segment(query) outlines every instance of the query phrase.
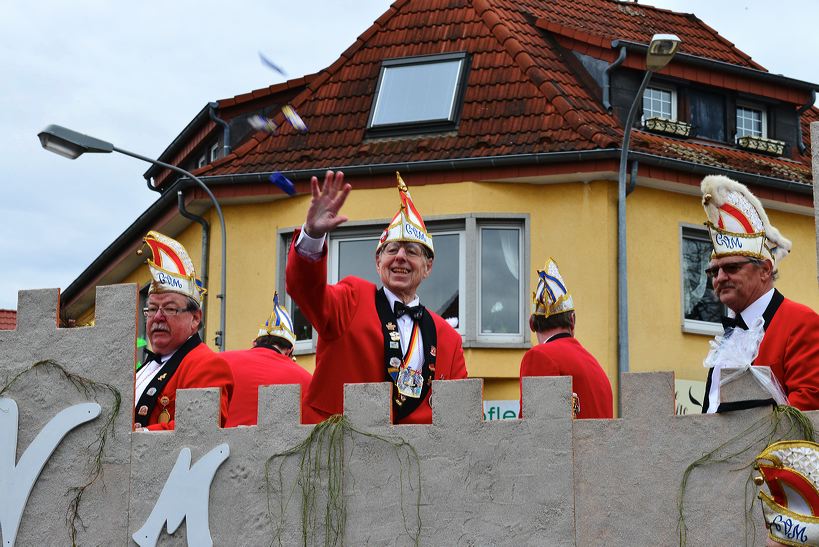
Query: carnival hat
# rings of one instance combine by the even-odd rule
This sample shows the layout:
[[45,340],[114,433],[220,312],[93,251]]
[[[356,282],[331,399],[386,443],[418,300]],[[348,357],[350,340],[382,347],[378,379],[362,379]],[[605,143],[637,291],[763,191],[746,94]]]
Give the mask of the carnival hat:
[[381,235],[376,252],[389,242],[393,241],[418,243],[424,246],[434,255],[433,241],[425,226],[424,221],[414,205],[408,189],[398,172],[396,172],[399,193],[401,201],[401,205],[399,210]]
[[703,206],[708,218],[707,222],[714,250],[711,258],[719,258],[729,256],[746,256],[764,260],[771,260],[776,269],[778,264],[790,251],[792,245],[790,240],[783,237],[777,228],[772,226],[760,201],[742,184],[721,175],[712,175],[704,178],[701,184]]
[[758,496],[762,503],[763,513],[770,538],[786,545],[804,545],[819,546],[819,492],[816,487],[819,482],[819,444],[807,441],[782,441],[771,444],[756,457],[755,466],[762,474],[754,479],[758,486],[767,485],[769,493],[761,489]]
[[536,289],[532,295],[532,314],[547,317],[561,313],[574,310],[573,300],[571,295],[568,291],[555,261],[550,256],[543,269],[537,271],[539,278]]
[[296,341],[292,320],[287,310],[279,304],[278,292],[274,292],[273,303],[273,311],[268,319],[261,325],[258,336],[273,336],[281,338],[294,345]]
[[152,279],[149,289],[149,294],[175,292],[191,298],[201,307],[202,297],[207,291],[196,277],[193,264],[184,247],[176,240],[154,231],[149,231],[144,240],[151,250],[153,260],[147,259]]

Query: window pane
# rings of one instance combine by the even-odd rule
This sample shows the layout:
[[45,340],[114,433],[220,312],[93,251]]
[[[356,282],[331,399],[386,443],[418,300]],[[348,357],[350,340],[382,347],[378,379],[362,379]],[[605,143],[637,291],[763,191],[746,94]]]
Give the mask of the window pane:
[[338,280],[351,275],[367,280],[375,284],[380,286],[380,280],[375,268],[375,251],[378,241],[377,237],[354,240],[340,240],[338,243],[338,267],[337,278]]
[[434,239],[435,255],[432,272],[428,278],[422,282],[419,291],[421,302],[429,309],[439,314],[445,319],[453,318],[459,322],[455,324],[460,327],[459,300],[460,254],[460,238],[458,234],[432,234]]
[[452,119],[455,101],[455,93],[463,60],[452,61],[384,67],[384,71],[376,100],[372,126],[388,124]]
[[699,137],[722,141],[726,140],[725,136],[726,112],[725,96],[691,88],[688,93],[689,97],[690,122],[696,129],[697,136]]
[[708,264],[713,247],[706,234],[699,235],[690,232],[683,234],[682,253],[684,318],[701,321],[720,323],[724,308],[717,298],[709,281],[704,271]]
[[749,136],[760,137],[764,137],[762,129],[762,111],[743,107],[737,107],[736,113],[737,133],[737,137]]
[[661,118],[670,120],[674,118],[672,114],[672,94],[670,91],[656,88],[647,88],[644,93],[643,100],[643,111],[644,119],[653,118]]
[[481,312],[480,333],[493,333],[516,334],[520,332],[521,301],[520,296],[520,230],[515,228],[481,228],[480,289],[480,308]]

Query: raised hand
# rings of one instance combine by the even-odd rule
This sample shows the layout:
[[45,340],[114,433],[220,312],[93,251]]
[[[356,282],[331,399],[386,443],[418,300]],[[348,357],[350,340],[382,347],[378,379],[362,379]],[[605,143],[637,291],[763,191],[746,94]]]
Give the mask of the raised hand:
[[319,189],[318,179],[314,176],[311,180],[312,201],[308,210],[305,225],[305,229],[308,235],[314,238],[319,238],[332,231],[340,225],[349,219],[345,216],[338,214],[351,190],[351,185],[344,183],[344,177],[343,172],[327,171],[322,188]]

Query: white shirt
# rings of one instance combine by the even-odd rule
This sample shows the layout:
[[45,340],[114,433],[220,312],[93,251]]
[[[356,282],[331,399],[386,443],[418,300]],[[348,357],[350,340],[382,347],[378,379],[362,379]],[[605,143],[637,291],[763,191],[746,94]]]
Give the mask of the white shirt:
[[163,366],[176,352],[176,350],[167,355],[161,357],[160,361],[152,360],[150,362],[146,363],[136,372],[135,387],[135,397],[134,401],[135,409],[144,391]]
[[[303,225],[299,236],[295,244],[295,248],[298,254],[310,260],[314,261],[319,259],[323,251],[326,235],[319,238],[313,238],[306,233]],[[403,355],[407,354],[408,345],[411,338],[414,322],[408,315],[404,315],[396,321],[400,337],[401,350]],[[416,348],[407,365],[414,370],[420,370],[424,363],[423,354],[423,340],[419,330]],[[397,296],[384,286],[384,291],[391,309],[394,309],[395,302],[400,300]],[[417,296],[406,306],[415,306],[420,304],[420,300]]]
[[[749,326],[753,325],[756,320],[763,315],[771,301],[775,290],[772,288],[748,306],[740,314],[744,322]],[[709,394],[709,407],[706,413],[715,413],[720,403],[720,387],[721,371],[719,367],[715,367],[712,373]],[[729,309],[727,315],[732,318],[736,317],[736,313]]]

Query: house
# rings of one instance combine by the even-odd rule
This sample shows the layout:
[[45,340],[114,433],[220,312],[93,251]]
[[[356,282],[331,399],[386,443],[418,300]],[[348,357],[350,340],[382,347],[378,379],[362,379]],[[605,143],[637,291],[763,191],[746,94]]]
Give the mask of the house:
[[12,310],[0,309],[0,330],[16,330],[16,310]]
[[[577,336],[600,361],[615,386],[617,382],[617,175],[624,120],[644,74],[647,44],[655,33],[674,33],[683,40],[679,52],[646,88],[629,152],[630,192],[626,202],[630,371],[674,370],[680,391],[696,398],[706,374],[701,364],[722,312],[702,272],[709,252],[698,183],[705,174],[725,174],[748,185],[764,203],[774,224],[794,242],[792,255],[782,265],[778,287],[788,296],[819,309],[808,126],[819,118],[815,103],[817,85],[770,73],[694,15],[612,0],[398,0],[331,65],[318,73],[206,105],[159,158],[195,172],[219,198],[227,225],[227,349],[246,348],[269,310],[274,289],[284,293],[284,263],[292,231],[302,224],[309,200],[309,179],[329,169],[342,169],[354,187],[344,211],[352,220],[330,237],[331,282],[351,273],[374,279],[373,251],[377,237],[396,209],[395,171],[400,171],[436,240],[434,272],[422,287],[424,303],[459,324],[470,376],[484,378],[484,396],[490,400],[517,400],[519,361],[533,341],[526,325],[535,270],[554,256],[574,297],[578,316]],[[149,275],[136,251],[148,229],[157,229],[182,241],[201,270],[203,255],[208,266],[207,341],[211,344],[219,319],[220,235],[209,200],[189,180],[155,166],[144,175],[160,197],[63,292],[63,307],[80,323],[92,320],[95,285],[135,281],[144,294]],[[313,332],[296,308],[299,362],[311,370],[315,343]],[[181,214],[176,205],[179,190],[186,210],[203,216],[212,226],[205,246],[200,224]],[[267,180],[279,171],[295,182],[297,196],[289,197]],[[309,127],[305,133],[288,124],[280,109],[291,104]],[[252,131],[247,118],[258,114],[274,120],[277,131]]]

